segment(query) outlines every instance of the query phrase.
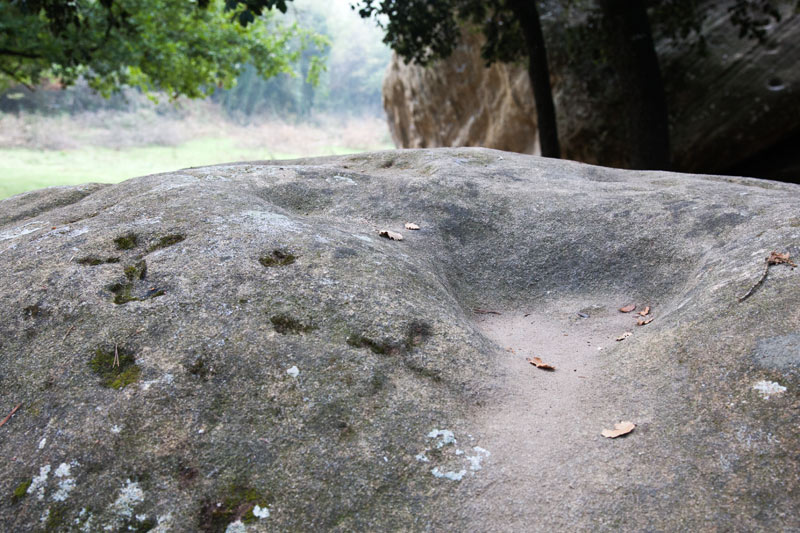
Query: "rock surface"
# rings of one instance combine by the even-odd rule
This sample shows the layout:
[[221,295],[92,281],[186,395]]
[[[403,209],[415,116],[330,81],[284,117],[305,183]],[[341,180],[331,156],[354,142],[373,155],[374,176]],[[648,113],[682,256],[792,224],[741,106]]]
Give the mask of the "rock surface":
[[[800,256],[800,187],[750,179],[622,171],[483,149],[398,151],[286,162],[233,164],[137,178],[117,185],[47,189],[0,201],[0,417],[22,405],[0,429],[0,522],[11,531],[388,531],[620,531],[705,529],[783,532],[800,528],[799,410],[800,272],[784,264],[771,267],[767,279],[746,301],[737,301],[758,279],[771,249]],[[651,306],[654,321],[642,327],[616,309],[628,303]],[[638,424],[632,434],[611,441],[599,434],[623,419]],[[557,367],[547,373],[524,362],[534,355]],[[403,241],[380,238],[382,229],[403,233]],[[404,230],[405,221],[419,224],[419,231]]]
[[462,41],[447,61],[440,61],[428,69],[406,63],[395,54],[384,78],[383,101],[391,134],[396,145],[405,148],[418,148],[452,146],[479,146],[531,154],[539,154],[535,109],[527,72],[522,66],[496,63],[487,69],[480,55],[481,36],[465,32]]
[[[768,40],[766,45],[739,38],[723,7],[718,15],[712,15],[707,22],[708,55],[661,40],[658,46],[670,113],[671,140],[675,169],[687,172],[722,173],[744,164],[756,175],[786,178],[785,173],[799,164],[796,154],[777,169],[769,150],[789,138],[797,138],[800,101],[800,69],[795,68],[800,54],[800,18],[786,13],[782,21],[767,28]],[[480,40],[468,35],[452,57],[426,68],[405,64],[395,56],[384,80],[384,104],[394,141],[398,147],[479,146],[536,154],[536,121],[523,119],[533,113],[533,98],[525,71],[521,66],[494,66],[487,70],[480,56]],[[561,41],[552,38],[563,33],[553,27],[549,40],[554,98],[558,113],[559,133],[563,155],[570,160],[626,168],[624,133],[620,130],[617,118],[627,105],[616,91],[613,76],[606,72],[596,75],[597,68],[566,58]]]

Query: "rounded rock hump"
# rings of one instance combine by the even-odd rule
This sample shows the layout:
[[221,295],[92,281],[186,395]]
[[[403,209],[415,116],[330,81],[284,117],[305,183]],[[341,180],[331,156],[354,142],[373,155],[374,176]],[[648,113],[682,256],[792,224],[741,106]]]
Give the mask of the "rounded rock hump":
[[[281,162],[239,163],[137,178],[112,186],[49,189],[0,201],[0,418],[22,404],[0,429],[0,521],[9,530],[287,531],[487,530],[503,522],[509,531],[589,530],[601,522],[626,530],[682,530],[706,521],[712,509],[719,528],[792,530],[798,526],[792,479],[796,474],[798,357],[776,353],[800,324],[798,272],[786,264],[770,266],[766,279],[742,303],[736,299],[761,277],[770,250],[798,257],[796,221],[800,187],[758,180],[617,170],[483,149],[397,151]],[[630,302],[647,302],[659,315],[648,327],[634,328],[635,316],[617,310]],[[599,433],[623,419],[637,425],[625,438],[606,439]],[[404,232],[403,242],[379,237],[380,228],[400,229],[413,220],[424,230]],[[534,355],[559,369],[543,373],[525,361]]]

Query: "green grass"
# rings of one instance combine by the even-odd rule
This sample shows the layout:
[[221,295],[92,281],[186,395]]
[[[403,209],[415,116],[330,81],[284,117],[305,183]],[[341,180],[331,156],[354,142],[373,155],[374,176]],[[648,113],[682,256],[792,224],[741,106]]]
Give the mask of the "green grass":
[[[132,148],[119,150],[96,147],[89,147],[73,150],[39,150],[20,148],[0,148],[0,199],[30,190],[59,185],[73,185],[91,182],[116,183],[134,177],[150,174],[177,170],[188,167],[256,159],[289,159],[300,157],[296,154],[272,152],[268,149],[239,147],[233,138],[200,138],[172,147],[157,146]],[[360,151],[343,147],[334,146],[324,149],[319,155],[336,155],[352,153]]]

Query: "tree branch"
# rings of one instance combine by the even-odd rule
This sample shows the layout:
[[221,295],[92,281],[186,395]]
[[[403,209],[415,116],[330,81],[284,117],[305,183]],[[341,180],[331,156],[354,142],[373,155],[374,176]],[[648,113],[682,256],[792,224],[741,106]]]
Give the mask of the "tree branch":
[[43,57],[41,55],[29,52],[24,52],[10,49],[0,48],[0,55],[19,57],[30,59],[39,59]]

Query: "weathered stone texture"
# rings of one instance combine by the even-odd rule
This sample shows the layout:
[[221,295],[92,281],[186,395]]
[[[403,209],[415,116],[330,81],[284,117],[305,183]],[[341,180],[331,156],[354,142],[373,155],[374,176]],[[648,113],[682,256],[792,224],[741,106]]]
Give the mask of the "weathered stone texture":
[[[798,270],[775,266],[763,286],[744,303],[736,300],[760,275],[766,253],[775,248],[798,256],[800,187],[755,180],[614,170],[484,149],[451,149],[389,152],[277,163],[240,163],[137,178],[114,186],[47,190],[0,201],[0,415],[23,406],[0,430],[0,522],[7,531],[224,531],[241,519],[248,531],[466,531],[493,505],[479,489],[487,480],[526,501],[525,530],[791,530],[799,528],[798,354],[794,350],[800,325]],[[598,370],[586,392],[607,417],[563,439],[574,453],[568,462],[542,465],[540,475],[522,480],[490,456],[476,472],[438,430],[452,430],[460,446],[482,445],[479,415],[494,406],[505,381],[496,364],[504,352],[477,332],[471,308],[525,309],[577,300],[609,302],[609,293],[653,304],[658,320],[597,355]],[[649,421],[623,442],[602,440],[598,430],[622,413]],[[787,388],[767,400],[753,386],[763,379]],[[404,232],[403,242],[379,238],[383,228]],[[434,471],[457,477],[453,464],[465,469],[461,482],[435,476]],[[402,230],[408,220],[421,225],[419,232]]]

